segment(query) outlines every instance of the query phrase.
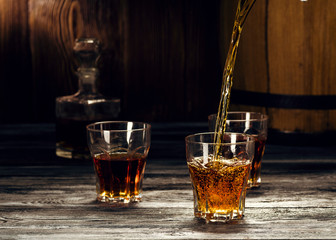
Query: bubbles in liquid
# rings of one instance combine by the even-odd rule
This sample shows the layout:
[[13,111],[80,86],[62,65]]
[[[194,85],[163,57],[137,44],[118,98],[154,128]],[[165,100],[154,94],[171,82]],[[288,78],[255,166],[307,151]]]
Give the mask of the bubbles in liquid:
[[230,167],[234,167],[248,164],[243,156],[236,157],[231,159],[221,159],[215,160],[213,156],[209,156],[206,160],[206,163],[202,157],[193,159],[193,162],[189,163],[189,165],[199,168],[205,169],[209,169],[215,171],[223,171],[227,168]]

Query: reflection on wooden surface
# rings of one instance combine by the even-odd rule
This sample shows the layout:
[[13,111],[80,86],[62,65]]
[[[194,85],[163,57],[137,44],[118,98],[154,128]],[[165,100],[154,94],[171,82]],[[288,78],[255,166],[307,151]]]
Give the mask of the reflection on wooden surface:
[[95,183],[93,167],[91,162],[64,160],[55,158],[55,144],[52,137],[54,133],[53,125],[10,125],[0,127],[0,218],[1,238],[6,239],[136,239],[335,239],[336,235],[334,228],[336,221],[335,183],[336,179],[336,156],[334,148],[318,147],[295,147],[272,145],[267,145],[262,168],[262,184],[259,189],[248,191],[246,202],[246,215],[242,221],[225,224],[205,224],[194,219],[192,190],[185,158],[184,136],[193,131],[201,131],[204,126],[171,124],[153,124],[152,144],[145,173],[143,202],[124,208],[115,208],[96,203]]

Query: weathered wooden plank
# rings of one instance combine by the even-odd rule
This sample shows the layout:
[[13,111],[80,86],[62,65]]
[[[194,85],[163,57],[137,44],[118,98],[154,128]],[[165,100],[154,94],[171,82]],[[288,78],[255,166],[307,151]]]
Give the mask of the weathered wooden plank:
[[[336,154],[334,148],[318,147],[302,147],[267,145],[262,171],[262,184],[260,188],[248,191],[246,202],[246,212],[244,220],[227,224],[206,224],[193,218],[193,196],[187,167],[183,151],[183,137],[192,129],[204,128],[203,124],[192,124],[188,126],[181,124],[153,124],[153,146],[156,152],[149,156],[144,181],[143,202],[122,208],[96,203],[95,183],[93,167],[90,162],[67,162],[51,158],[50,150],[54,153],[50,136],[54,130],[48,125],[37,126],[31,125],[15,126],[0,126],[0,239],[102,239],[336,239],[335,227],[336,221]],[[28,151],[33,155],[28,158],[24,156]]]
[[[284,238],[289,239],[328,239],[336,237],[333,226],[336,222],[335,177],[334,171],[326,172],[291,174],[267,174],[263,176],[262,188],[248,192],[246,204],[246,215],[244,220],[230,224],[213,224],[207,225],[194,219],[193,210],[192,192],[186,165],[177,164],[173,165],[152,162],[148,164],[144,182],[144,195],[143,202],[124,208],[113,208],[95,202],[95,190],[93,172],[90,166],[82,167],[75,166],[42,168],[42,172],[40,167],[8,167],[18,172],[16,176],[1,178],[0,183],[2,191],[0,195],[0,226],[3,236],[30,239],[41,239],[47,237],[55,239],[89,238],[130,239],[202,239],[206,238],[217,239],[255,239],[263,238],[272,239]],[[305,164],[302,159],[298,164]],[[5,170],[0,168],[1,173]]]

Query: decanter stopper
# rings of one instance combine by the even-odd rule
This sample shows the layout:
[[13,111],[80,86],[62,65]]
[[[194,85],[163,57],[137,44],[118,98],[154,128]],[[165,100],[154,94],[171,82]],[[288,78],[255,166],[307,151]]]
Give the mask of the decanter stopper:
[[76,41],[73,50],[75,58],[77,61],[77,65],[81,68],[95,68],[97,67],[97,63],[100,57],[101,44],[100,43],[97,39],[93,38],[79,38],[81,39],[76,39]]

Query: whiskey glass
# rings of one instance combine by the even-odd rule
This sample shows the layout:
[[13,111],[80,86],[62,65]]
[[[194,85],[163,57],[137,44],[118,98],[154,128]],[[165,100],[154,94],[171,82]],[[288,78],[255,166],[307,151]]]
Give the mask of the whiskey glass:
[[94,123],[87,126],[87,141],[93,161],[96,179],[96,184],[97,200],[100,202],[107,202],[111,204],[127,204],[131,202],[139,202],[142,198],[142,185],[146,163],[146,159],[150,148],[151,132],[151,125],[146,123],[122,121],[107,121]]
[[254,140],[252,136],[238,133],[225,133],[221,144],[214,143],[215,133],[211,133],[201,133],[188,136],[185,138],[186,146],[186,157],[193,189],[194,205],[194,216],[207,222],[228,222],[232,220],[238,220],[243,218],[245,209],[245,203],[247,180],[250,172],[252,160],[254,155]]
[[[261,183],[261,171],[262,159],[264,154],[267,137],[267,128],[268,116],[264,114],[255,112],[228,112],[226,123],[226,127],[225,132],[232,132],[243,133],[251,135],[255,138],[255,147],[254,156],[250,176],[248,182],[248,188],[255,188],[260,187]],[[217,114],[212,114],[208,116],[209,131],[214,131],[216,122]]]

